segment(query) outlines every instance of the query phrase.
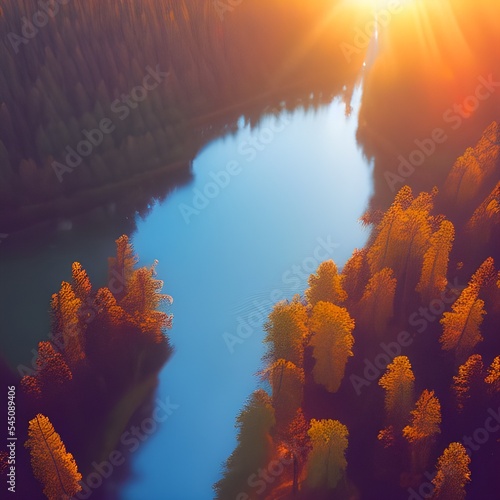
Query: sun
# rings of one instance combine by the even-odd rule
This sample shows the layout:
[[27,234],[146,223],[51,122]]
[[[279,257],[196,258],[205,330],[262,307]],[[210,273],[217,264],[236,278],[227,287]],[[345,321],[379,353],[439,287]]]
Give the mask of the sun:
[[392,13],[400,12],[404,8],[412,4],[416,4],[421,0],[352,0],[352,3],[362,8],[368,9],[373,11],[376,13],[383,11],[388,11]]

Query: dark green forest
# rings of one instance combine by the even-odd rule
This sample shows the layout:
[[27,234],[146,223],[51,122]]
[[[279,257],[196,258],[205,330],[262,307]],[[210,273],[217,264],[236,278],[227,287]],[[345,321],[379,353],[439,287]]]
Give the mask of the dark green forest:
[[[217,2],[167,1],[136,2],[129,0],[107,3],[96,0],[58,4],[58,12],[36,16],[40,8],[35,0],[8,0],[2,4],[0,23],[0,179],[0,225],[4,231],[10,231],[47,218],[92,208],[133,190],[136,185],[144,182],[146,194],[133,197],[127,208],[130,213],[144,210],[153,195],[158,198],[165,196],[172,181],[181,182],[189,177],[189,165],[199,149],[213,138],[234,130],[239,116],[244,115],[249,123],[257,123],[265,113],[277,113],[280,109],[315,106],[352,89],[362,63],[362,53],[348,65],[337,48],[343,37],[342,27],[354,22],[359,13],[346,9],[332,20],[332,1],[318,1],[298,11],[279,1],[244,2],[237,8],[221,8]],[[321,18],[322,29],[314,29]]]

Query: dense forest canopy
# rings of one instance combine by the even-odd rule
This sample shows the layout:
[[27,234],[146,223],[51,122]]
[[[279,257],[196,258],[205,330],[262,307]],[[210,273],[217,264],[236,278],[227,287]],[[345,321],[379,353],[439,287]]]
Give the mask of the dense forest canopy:
[[211,1],[151,1],[138,3],[131,0],[112,2],[92,1],[56,3],[48,13],[34,0],[7,0],[2,6],[0,21],[0,66],[5,69],[0,76],[0,219],[3,229],[10,230],[40,219],[98,205],[120,190],[130,190],[128,179],[163,175],[186,169],[198,150],[210,139],[233,129],[239,116],[244,114],[251,123],[258,122],[267,105],[279,109],[284,106],[313,105],[353,87],[363,60],[361,52],[347,62],[339,48],[339,43],[348,36],[348,25],[366,22],[368,13],[356,11],[331,1],[317,0],[308,3],[271,1],[242,2],[237,8],[225,9]]

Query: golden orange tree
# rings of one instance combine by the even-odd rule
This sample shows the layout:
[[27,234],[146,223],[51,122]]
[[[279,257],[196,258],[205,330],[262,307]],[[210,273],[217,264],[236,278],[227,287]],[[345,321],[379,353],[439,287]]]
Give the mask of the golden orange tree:
[[367,259],[367,249],[355,250],[342,269],[342,281],[343,287],[347,295],[348,304],[356,303],[360,300],[370,275],[370,271]]
[[427,465],[428,459],[431,451],[431,447],[435,439],[436,435],[440,433],[441,415],[441,406],[439,401],[433,391],[424,390],[416,403],[415,408],[411,411],[412,419],[411,423],[407,426],[403,428],[403,436],[410,442],[412,465],[414,471],[423,471]]
[[492,192],[488,195],[474,212],[466,227],[467,234],[471,237],[471,241],[477,248],[486,245],[490,240],[492,235],[500,222],[500,182],[498,182]]
[[371,330],[380,336],[385,330],[388,323],[394,314],[393,308],[397,282],[390,268],[385,268],[371,276],[363,295],[359,303],[356,308],[357,313],[356,316],[362,324],[364,329]]
[[405,356],[397,356],[393,360],[387,367],[386,373],[379,380],[379,385],[385,389],[385,407],[388,426],[380,432],[378,437],[386,446],[391,444],[396,436],[400,435],[409,418],[414,399],[414,381],[415,379],[409,359]]
[[65,361],[61,353],[57,352],[50,342],[45,341],[39,343],[36,361],[36,370],[34,375],[26,375],[21,380],[21,385],[26,392],[37,398],[43,395],[47,389],[55,392],[68,381],[72,379],[72,373]]
[[467,148],[464,154],[457,159],[452,168],[444,184],[444,196],[447,202],[453,206],[457,206],[466,205],[473,201],[479,190],[484,179],[483,171],[476,157],[475,148]]
[[483,263],[472,277],[467,287],[463,290],[458,298],[452,305],[452,312],[445,312],[441,321],[443,328],[443,332],[440,338],[440,342],[443,350],[453,350],[455,354],[455,358],[458,363],[463,362],[479,342],[483,340],[480,330],[483,318],[486,313],[484,309],[484,301],[478,297],[482,287],[493,279],[495,275],[494,260],[490,257]]
[[308,280],[309,288],[304,292],[308,303],[314,306],[320,301],[330,302],[338,305],[346,301],[347,295],[342,286],[342,276],[338,273],[338,269],[333,260],[327,260],[320,264],[315,274],[311,274]]
[[308,317],[306,308],[301,302],[299,297],[295,297],[292,301],[282,301],[276,304],[270,314],[269,318],[264,327],[266,332],[266,336],[263,341],[267,346],[267,352],[266,357],[271,363],[279,359],[284,359],[291,362],[299,367],[303,367],[303,344],[308,334],[307,321]]
[[116,240],[116,256],[108,258],[109,278],[109,282],[117,283],[113,293],[118,301],[127,294],[127,285],[134,271],[134,267],[139,260],[135,254],[127,236],[123,235]]
[[400,259],[399,250],[398,239],[402,229],[402,219],[405,211],[410,205],[413,200],[412,189],[408,186],[404,186],[397,194],[392,204],[386,212],[377,226],[376,225],[374,240],[367,252],[367,259],[372,273],[379,271],[385,267],[393,267],[394,263]]
[[349,357],[353,355],[352,348],[354,344],[354,338],[352,334],[354,327],[354,321],[350,316],[347,309],[340,307],[329,302],[318,302],[313,310],[309,325],[312,335],[309,343],[313,348],[313,356],[316,362],[312,371],[315,382],[322,385],[330,392],[336,392],[339,388],[345,372],[345,368]]
[[432,481],[435,487],[432,498],[436,500],[465,500],[466,496],[465,486],[471,479],[470,468],[469,470],[470,459],[463,445],[459,443],[455,442],[449,445],[438,460],[436,475]]
[[24,446],[30,449],[32,466],[35,477],[44,485],[43,491],[49,500],[69,500],[81,490],[80,482],[82,478],[72,454],[67,452],[63,442],[46,416],[39,414],[29,422],[29,437]]
[[450,221],[444,220],[437,231],[433,233],[430,239],[430,245],[425,254],[419,283],[417,285],[416,289],[420,294],[423,300],[427,302],[444,290],[447,284],[447,272],[450,252],[452,247],[455,232],[453,224]]
[[303,391],[304,375],[303,370],[299,368],[291,362],[283,359],[279,359],[264,370],[262,376],[269,381],[272,389],[272,403],[275,411],[276,423],[281,429],[289,425],[295,416],[296,412],[300,409],[303,397]]
[[82,267],[80,263],[74,262],[72,265],[72,278],[73,290],[77,298],[83,303],[87,301],[90,296],[92,289],[91,283],[86,271]]
[[485,379],[488,389],[490,393],[500,393],[500,356],[496,356],[488,369],[488,373]]
[[345,456],[348,445],[348,439],[349,435],[348,428],[337,420],[321,420],[311,419],[310,426],[308,433],[312,445],[312,449],[309,455],[306,467],[307,472],[306,481],[311,488],[319,488],[334,489],[342,477],[344,476],[347,463]]
[[144,267],[134,270],[127,284],[127,293],[119,303],[123,310],[127,312],[142,332],[156,342],[161,342],[164,338],[163,330],[171,328],[172,322],[172,316],[158,309],[163,302],[172,303],[172,297],[168,295],[160,293],[164,283],[160,280],[155,279],[155,264],[150,268]]
[[479,392],[479,389],[483,383],[484,379],[484,368],[482,358],[480,354],[474,354],[469,357],[466,362],[459,367],[457,375],[453,377],[453,391],[455,395],[458,409],[462,411],[467,403],[474,394]]
[[79,318],[79,312],[82,302],[76,295],[71,284],[66,282],[62,282],[60,291],[52,296],[51,308],[52,310],[52,330],[54,338],[64,346],[62,352],[67,363],[72,368],[80,361],[85,358],[85,339],[84,335],[85,325]]

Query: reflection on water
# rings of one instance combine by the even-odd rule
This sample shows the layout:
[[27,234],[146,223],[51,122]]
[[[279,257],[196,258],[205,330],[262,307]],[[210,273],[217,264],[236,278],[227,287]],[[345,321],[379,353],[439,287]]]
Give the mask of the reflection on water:
[[[321,260],[332,258],[342,266],[353,250],[364,245],[368,233],[357,221],[364,211],[371,193],[370,171],[355,143],[356,116],[360,97],[357,90],[353,104],[355,111],[349,120],[344,118],[344,105],[337,101],[315,112],[296,111],[292,114],[266,118],[255,130],[243,125],[236,135],[213,143],[194,162],[194,182],[176,192],[163,203],[156,206],[145,220],[138,222],[138,229],[133,238],[134,246],[144,262],[159,258],[158,272],[165,280],[167,290],[175,297],[172,308],[175,318],[171,338],[176,353],[161,374],[159,398],[168,396],[181,407],[133,459],[134,476],[122,498],[133,499],[143,496],[154,500],[167,484],[171,498],[196,499],[213,498],[212,484],[220,478],[221,465],[235,446],[234,418],[255,386],[254,373],[259,369],[262,350],[263,324],[274,302],[303,291],[307,276],[315,270]],[[238,174],[227,179],[221,174],[230,162],[237,164]],[[180,208],[184,205],[197,206],[197,213],[185,219]],[[219,191],[213,185],[217,176],[230,183]],[[202,208],[203,193],[210,195],[211,190],[218,193]]]

